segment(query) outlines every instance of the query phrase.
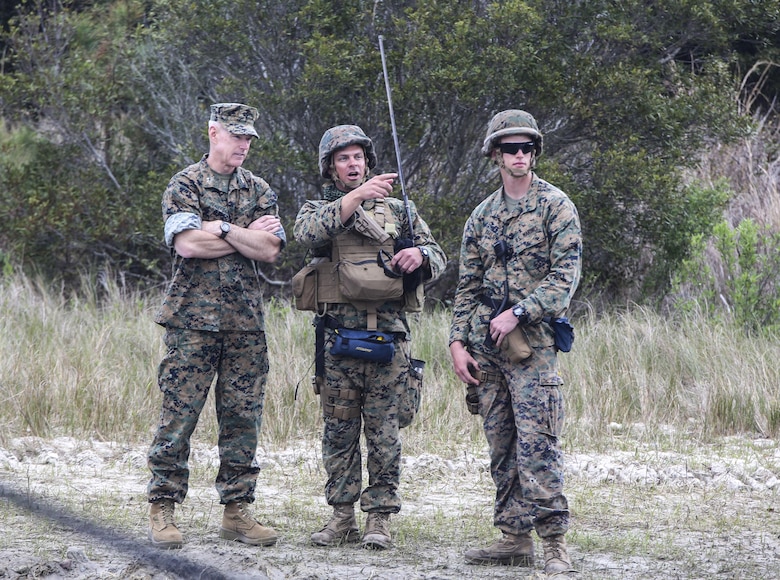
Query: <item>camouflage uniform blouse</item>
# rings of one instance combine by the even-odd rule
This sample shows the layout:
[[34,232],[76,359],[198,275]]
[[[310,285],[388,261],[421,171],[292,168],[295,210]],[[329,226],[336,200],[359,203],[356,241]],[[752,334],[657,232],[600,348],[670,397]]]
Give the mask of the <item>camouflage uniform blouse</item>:
[[[313,249],[316,256],[330,255],[331,240],[339,234],[349,231],[355,223],[353,217],[345,224],[340,221],[341,199],[344,194],[331,185],[325,188],[322,196],[326,199],[338,198],[332,201],[318,200],[307,200],[298,213],[294,227],[294,238],[305,247]],[[428,249],[430,273],[425,273],[425,279],[436,279],[446,267],[446,256],[432,235],[428,225],[419,215],[413,202],[410,202],[414,233],[414,246],[424,246]],[[405,314],[401,309],[401,301],[386,301],[377,308],[377,330],[384,332],[403,332],[409,338],[409,329]],[[340,325],[348,328],[365,329],[367,322],[366,310],[359,310],[349,303],[329,305],[328,313],[339,321]],[[384,202],[392,212],[400,233],[406,232],[408,237],[407,218],[403,202],[396,198],[387,197]],[[374,202],[370,200],[363,202],[364,209],[371,210]]]
[[[207,331],[264,331],[261,283],[253,261],[236,252],[220,258],[210,259],[191,258],[183,259],[176,256],[175,272],[161,308],[154,319],[162,326]],[[277,196],[265,181],[244,168],[237,168],[227,181],[209,167],[204,156],[199,163],[193,164],[172,177],[162,199],[163,219],[167,220],[174,216],[185,225],[177,226],[176,231],[200,228],[201,221],[223,220],[247,228],[251,222],[264,215],[278,215]],[[166,229],[166,240],[172,248],[172,237]],[[285,244],[284,230],[276,233]]]
[[[498,189],[475,208],[465,225],[460,256],[459,282],[453,309],[453,318],[449,342],[460,340],[468,347],[481,349],[486,335],[491,308],[483,303],[482,296],[501,302],[505,277],[509,275],[509,307],[521,302],[530,316],[530,325],[525,327],[531,346],[550,346],[554,344],[554,335],[550,325],[541,322],[543,317],[563,315],[580,281],[582,244],[579,218],[576,208],[565,193],[533,174],[532,185],[515,209],[510,211],[505,203],[503,188]],[[502,238],[508,245],[507,273],[495,254],[494,244]]]

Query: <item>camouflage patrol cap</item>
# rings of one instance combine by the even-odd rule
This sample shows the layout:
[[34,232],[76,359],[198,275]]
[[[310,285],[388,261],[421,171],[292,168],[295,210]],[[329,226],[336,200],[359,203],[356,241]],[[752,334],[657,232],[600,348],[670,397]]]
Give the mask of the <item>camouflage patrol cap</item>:
[[489,157],[496,146],[500,138],[507,135],[531,135],[535,143],[535,153],[537,157],[542,154],[543,137],[533,116],[529,113],[522,110],[511,109],[497,113],[491,120],[488,125],[487,132],[481,151],[484,156]]
[[326,130],[321,139],[319,146],[319,163],[320,173],[322,177],[327,179],[331,177],[330,173],[331,155],[336,151],[350,145],[360,145],[364,148],[367,159],[368,168],[371,169],[376,166],[377,160],[372,141],[358,125],[339,125]]
[[240,103],[219,103],[211,105],[211,110],[210,121],[214,121],[218,122],[230,133],[236,135],[249,135],[257,138],[258,136],[253,124],[258,117],[258,113],[257,109]]

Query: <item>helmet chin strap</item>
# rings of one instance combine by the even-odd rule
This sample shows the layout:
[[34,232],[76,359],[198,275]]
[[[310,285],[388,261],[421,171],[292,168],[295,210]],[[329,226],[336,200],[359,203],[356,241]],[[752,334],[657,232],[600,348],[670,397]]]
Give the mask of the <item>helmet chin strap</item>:
[[[504,170],[511,176],[516,178],[520,178],[525,176],[529,174],[532,170],[535,163],[535,157],[532,158],[529,168],[520,170],[514,169],[507,167],[504,161],[503,155],[498,154],[496,162],[499,168]],[[535,152],[533,155],[535,156]]]

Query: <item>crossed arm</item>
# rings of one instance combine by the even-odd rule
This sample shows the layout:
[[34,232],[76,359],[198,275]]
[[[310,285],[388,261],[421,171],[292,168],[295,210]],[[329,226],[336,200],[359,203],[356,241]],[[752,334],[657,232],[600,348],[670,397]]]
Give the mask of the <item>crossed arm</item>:
[[219,258],[237,252],[249,259],[259,261],[273,263],[280,254],[282,241],[276,234],[282,227],[280,219],[272,215],[264,215],[252,222],[245,229],[232,223],[230,231],[224,240],[220,238],[222,220],[203,221],[200,229],[187,229],[176,234],[173,241],[176,252],[184,258],[195,258],[208,259]]

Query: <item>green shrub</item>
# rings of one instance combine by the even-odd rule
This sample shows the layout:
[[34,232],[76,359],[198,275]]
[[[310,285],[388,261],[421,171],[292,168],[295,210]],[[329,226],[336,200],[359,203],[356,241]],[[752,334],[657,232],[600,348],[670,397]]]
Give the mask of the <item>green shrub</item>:
[[677,307],[689,311],[693,304],[706,304],[709,315],[715,319],[730,320],[750,333],[763,333],[780,329],[777,313],[780,308],[780,233],[774,232],[767,226],[761,226],[751,219],[746,219],[733,228],[725,221],[715,226],[711,240],[706,240],[702,235],[694,238],[694,252],[675,277]]

